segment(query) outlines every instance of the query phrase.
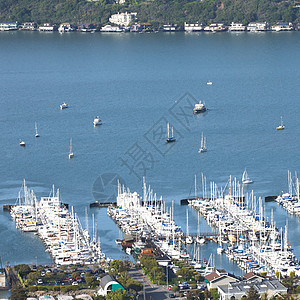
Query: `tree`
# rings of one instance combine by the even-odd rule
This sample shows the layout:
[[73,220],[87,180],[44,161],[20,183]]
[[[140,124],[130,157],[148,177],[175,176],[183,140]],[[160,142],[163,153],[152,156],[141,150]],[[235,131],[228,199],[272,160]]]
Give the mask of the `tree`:
[[73,272],[71,275],[73,279],[76,279],[76,277],[80,277],[80,275],[81,273],[77,271],[78,272]]
[[37,281],[41,276],[41,272],[39,271],[35,271],[37,272],[31,272],[27,275],[27,279],[34,281]]
[[176,285],[175,285],[171,288],[172,292],[174,292],[175,293],[179,291],[179,287]]
[[134,300],[134,296],[128,295],[130,294],[126,291],[122,290],[116,290],[118,291],[113,291],[109,292],[106,296],[106,300]]
[[28,265],[24,264],[19,264],[21,265],[17,265],[14,267],[16,271],[20,274],[21,277],[23,277],[30,273],[31,271],[30,267]]
[[260,298],[260,296],[256,289],[252,286],[251,285],[247,293],[247,298],[245,299],[250,300],[256,300]]
[[99,283],[96,279],[95,277],[91,276],[87,276],[86,275],[85,280],[88,286],[91,286],[89,287],[94,288],[98,286],[99,284]]
[[11,290],[11,294],[10,299],[13,300],[26,300],[27,298],[26,290],[19,284],[15,284]]
[[110,265],[110,271],[113,275],[115,274],[119,274],[124,271],[126,270],[126,268],[123,262],[123,261],[116,259],[112,261]]
[[[216,300],[219,299],[219,295],[217,289],[211,289],[210,292],[212,298]],[[257,300],[259,298],[255,299]]]

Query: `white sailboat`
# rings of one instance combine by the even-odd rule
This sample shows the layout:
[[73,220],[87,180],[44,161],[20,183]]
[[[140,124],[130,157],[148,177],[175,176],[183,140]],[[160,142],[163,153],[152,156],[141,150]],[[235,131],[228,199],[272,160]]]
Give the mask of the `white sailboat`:
[[201,142],[201,146],[198,151],[200,153],[207,152],[206,143],[206,139],[203,134],[203,131],[202,133]]
[[242,180],[243,185],[244,184],[252,184],[253,182],[254,181],[250,179],[247,173],[246,168],[245,169],[243,173]]
[[189,229],[188,214],[188,207],[187,209],[187,213],[186,211],[187,217],[187,222],[186,237],[186,244],[191,244],[193,243],[193,239],[189,234]]
[[197,230],[197,234],[196,243],[199,244],[205,244],[206,241],[205,238],[200,236],[200,213],[198,210],[198,219]]
[[284,127],[282,116],[281,117],[281,121],[280,125],[275,128],[278,130],[284,130],[285,129],[285,125]]
[[35,121],[35,137],[40,137],[40,136],[37,129],[37,124]]
[[171,128],[171,136],[170,133],[170,126],[168,121],[167,126],[167,137],[166,142],[168,143],[175,142],[176,140],[176,139],[173,134],[173,125]]
[[70,146],[69,159],[73,158],[74,156],[74,154],[72,150],[72,137],[70,140]]
[[224,248],[222,246],[222,241],[221,230],[220,221],[220,217],[219,219],[219,244],[217,250],[217,254],[222,254],[224,252]]

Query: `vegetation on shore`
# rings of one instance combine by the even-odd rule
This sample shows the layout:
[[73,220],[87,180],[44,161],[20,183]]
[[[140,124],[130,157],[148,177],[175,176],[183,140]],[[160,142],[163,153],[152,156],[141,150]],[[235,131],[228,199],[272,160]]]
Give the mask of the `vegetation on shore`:
[[97,0],[95,1],[78,0],[0,0],[0,22],[15,21],[21,22],[34,21],[40,24],[47,22],[56,23],[69,22],[76,24],[98,23],[103,24],[108,23],[109,15],[119,12],[137,12],[137,22],[150,22],[157,28],[168,23],[176,23],[182,26],[184,22],[201,22],[205,23],[220,22],[227,24],[233,22],[241,22],[245,24],[255,21],[266,21],[272,24],[278,21],[294,22],[295,23],[300,21],[300,10],[298,0],[204,0],[200,1],[186,0],[126,0],[125,4],[119,5],[113,0]]

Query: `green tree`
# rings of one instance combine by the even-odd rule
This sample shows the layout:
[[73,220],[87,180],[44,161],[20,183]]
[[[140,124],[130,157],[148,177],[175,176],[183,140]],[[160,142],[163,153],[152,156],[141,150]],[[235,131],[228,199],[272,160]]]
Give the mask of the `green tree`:
[[134,296],[128,295],[130,294],[126,291],[120,290],[116,290],[118,291],[113,291],[108,293],[106,296],[106,300],[134,300]]
[[113,274],[120,274],[122,272],[126,270],[126,268],[123,262],[123,261],[116,259],[112,261],[110,265],[110,272]]
[[85,280],[88,286],[91,286],[89,287],[94,288],[98,286],[99,284],[99,283],[94,276],[87,276],[86,275]]
[[80,275],[81,273],[77,271],[75,273],[74,271],[71,275],[73,279],[76,279],[76,277],[80,277]]
[[260,298],[260,296],[256,289],[252,286],[251,285],[247,293],[247,300],[256,300]]
[[17,272],[19,273],[22,278],[27,275],[27,274],[31,272],[31,270],[29,266],[25,264],[19,264],[21,265],[17,265],[14,267]]
[[27,275],[27,279],[34,281],[37,281],[41,276],[41,272],[39,271],[35,271],[37,272],[31,272]]
[[[215,289],[211,289],[210,292],[212,298],[216,300],[219,299],[219,295],[217,289],[213,288]],[[259,299],[258,297],[256,300]]]
[[10,299],[13,300],[23,300],[27,299],[27,296],[26,291],[21,285],[17,284],[13,286],[11,290],[11,294]]

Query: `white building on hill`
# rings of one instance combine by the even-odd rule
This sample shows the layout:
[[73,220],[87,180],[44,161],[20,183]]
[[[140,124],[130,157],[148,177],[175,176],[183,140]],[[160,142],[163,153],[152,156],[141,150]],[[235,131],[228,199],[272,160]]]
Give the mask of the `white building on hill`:
[[130,13],[126,12],[124,13],[120,13],[111,15],[110,19],[109,17],[109,22],[111,22],[111,23],[123,26],[129,26],[136,17],[137,13]]

